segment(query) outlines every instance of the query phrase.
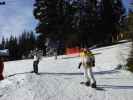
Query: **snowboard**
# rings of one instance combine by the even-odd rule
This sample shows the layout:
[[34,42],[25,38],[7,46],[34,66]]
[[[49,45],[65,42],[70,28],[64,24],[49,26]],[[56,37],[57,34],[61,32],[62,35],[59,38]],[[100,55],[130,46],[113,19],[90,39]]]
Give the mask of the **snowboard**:
[[86,85],[86,82],[82,82],[84,81],[80,82],[81,85],[85,85],[87,87],[91,87],[91,88],[96,90],[105,91],[103,88],[99,87],[96,86],[96,88],[92,88],[91,85]]

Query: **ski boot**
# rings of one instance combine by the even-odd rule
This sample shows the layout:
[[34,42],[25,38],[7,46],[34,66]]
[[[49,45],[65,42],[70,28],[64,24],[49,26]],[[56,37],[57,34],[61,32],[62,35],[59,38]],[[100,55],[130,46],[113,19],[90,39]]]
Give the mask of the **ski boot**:
[[86,82],[85,83],[86,86],[90,86],[90,81],[88,81]]
[[97,86],[96,87],[96,82],[92,83],[91,86],[92,88],[96,88]]

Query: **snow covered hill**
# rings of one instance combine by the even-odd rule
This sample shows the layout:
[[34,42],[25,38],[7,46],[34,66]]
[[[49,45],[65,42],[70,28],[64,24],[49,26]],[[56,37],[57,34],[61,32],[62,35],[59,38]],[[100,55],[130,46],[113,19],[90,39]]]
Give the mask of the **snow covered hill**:
[[39,65],[39,69],[40,75],[37,75],[33,73],[28,73],[33,70],[32,69],[32,59],[28,60],[24,60],[7,62],[5,64],[5,73],[6,79],[0,82],[0,100],[132,100],[133,96],[133,74],[127,71],[123,70],[116,70],[116,69],[119,64],[124,65],[128,56],[130,49],[131,43],[127,42],[129,43],[125,43],[106,47],[96,49],[92,50],[96,55],[95,54],[96,60],[96,67],[92,70],[94,70],[94,74],[96,78],[98,87],[99,87],[99,90],[92,89],[91,87],[87,87],[79,83],[84,80],[83,71],[82,67],[80,70],[78,69],[79,57],[60,56],[56,61],[53,57],[46,58],[43,58]]

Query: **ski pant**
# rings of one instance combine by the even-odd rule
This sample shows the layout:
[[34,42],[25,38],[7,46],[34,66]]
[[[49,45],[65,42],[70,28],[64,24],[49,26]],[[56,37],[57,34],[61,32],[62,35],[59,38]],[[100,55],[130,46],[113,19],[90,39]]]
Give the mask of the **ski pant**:
[[91,84],[96,83],[96,81],[93,74],[91,66],[90,68],[84,68],[84,76],[87,82],[88,80]]
[[33,69],[35,73],[38,73],[38,64],[39,62],[38,61],[34,61],[33,64]]

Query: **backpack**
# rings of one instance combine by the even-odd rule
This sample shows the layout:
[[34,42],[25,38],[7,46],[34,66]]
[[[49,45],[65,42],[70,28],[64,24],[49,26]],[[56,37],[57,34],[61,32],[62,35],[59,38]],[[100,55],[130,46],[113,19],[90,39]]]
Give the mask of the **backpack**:
[[95,58],[93,54],[91,53],[92,54],[87,54],[87,60],[86,58],[87,62],[86,60],[87,65],[94,66],[95,66]]
[[91,66],[95,66],[95,59],[94,55],[91,55],[90,58]]

